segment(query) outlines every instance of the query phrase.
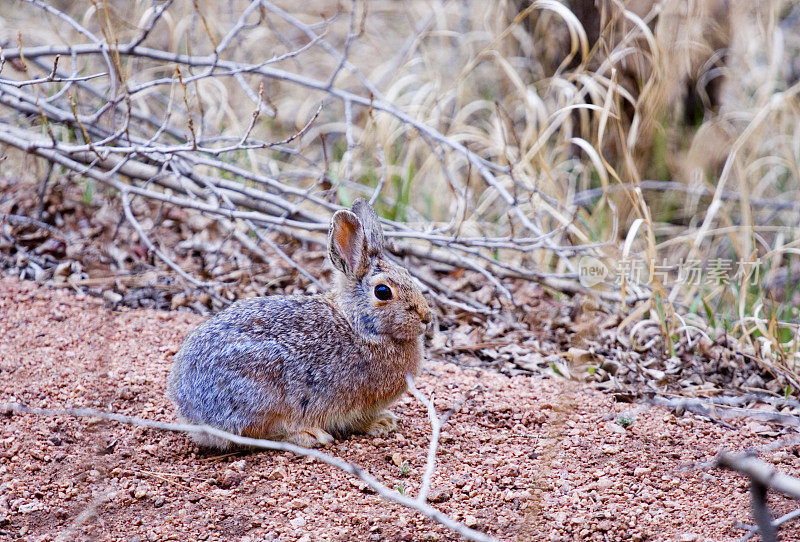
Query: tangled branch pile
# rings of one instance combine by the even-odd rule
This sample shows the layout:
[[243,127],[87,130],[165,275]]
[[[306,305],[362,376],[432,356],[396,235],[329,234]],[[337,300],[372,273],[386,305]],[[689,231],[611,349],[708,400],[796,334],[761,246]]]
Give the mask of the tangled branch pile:
[[[0,143],[26,153],[18,170],[24,173],[29,156],[40,157],[91,197],[95,184],[120,207],[152,265],[167,266],[196,287],[208,289],[215,310],[235,296],[215,286],[248,280],[248,266],[283,263],[304,290],[320,289],[318,265],[310,270],[308,255],[321,253],[331,213],[361,195],[371,200],[384,219],[394,257],[409,259],[411,271],[441,307],[467,314],[491,314],[525,302],[518,285],[534,281],[563,292],[580,292],[578,256],[593,255],[610,265],[631,257],[644,261],[645,281],[611,280],[593,290],[601,299],[643,302],[619,326],[644,318],[661,333],[665,353],[683,332],[691,345],[724,329],[749,342],[751,353],[771,355],[787,368],[796,355],[796,267],[790,259],[797,233],[797,186],[797,59],[800,12],[789,2],[732,5],[716,0],[697,2],[538,1],[492,3],[356,1],[346,6],[324,1],[286,8],[268,0],[234,1],[223,7],[212,1],[93,2],[87,10],[39,0],[27,0],[8,6],[0,23]],[[695,262],[708,274],[723,257],[769,273],[762,283],[680,282],[680,263]],[[6,222],[34,219],[8,216]],[[731,39],[745,32],[752,40]]]
[[[2,142],[48,160],[81,177],[96,180],[117,191],[126,218],[150,250],[193,285],[206,286],[210,282],[187,273],[151,237],[158,218],[144,214],[136,199],[150,200],[203,213],[252,254],[268,262],[278,255],[313,283],[316,279],[279,246],[290,239],[320,244],[332,210],[361,194],[384,210],[398,256],[412,256],[446,266],[473,269],[486,277],[509,298],[510,294],[496,277],[576,279],[573,263],[563,260],[568,272],[556,275],[543,272],[541,248],[560,259],[594,245],[576,246],[569,242],[574,210],[540,194],[532,179],[517,179],[508,160],[508,143],[501,141],[478,152],[469,149],[469,134],[444,134],[435,127],[437,119],[419,120],[407,111],[417,104],[401,81],[389,81],[395,69],[415,56],[414,49],[435,21],[435,12],[406,39],[376,84],[348,59],[365,31],[367,7],[354,5],[351,13],[333,13],[309,24],[269,2],[255,1],[217,17],[197,6],[155,3],[136,14],[138,25],[121,25],[120,13],[85,13],[82,21],[44,2],[34,1],[30,9],[38,9],[47,22],[66,31],[65,44],[52,44],[51,35],[20,35],[17,48],[3,43],[3,75],[0,102],[17,115],[4,118],[0,130]],[[492,308],[473,298],[455,295],[417,267],[411,269],[439,300],[473,311],[488,312]],[[429,201],[408,201],[419,184],[424,184]],[[447,108],[447,92],[434,109]],[[26,45],[27,40],[44,41],[44,45]]]

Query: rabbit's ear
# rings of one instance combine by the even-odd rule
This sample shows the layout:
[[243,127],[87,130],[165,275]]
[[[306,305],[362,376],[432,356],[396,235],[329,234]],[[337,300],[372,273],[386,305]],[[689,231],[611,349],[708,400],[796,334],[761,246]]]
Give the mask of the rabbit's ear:
[[352,211],[340,210],[333,214],[329,236],[329,256],[334,266],[346,275],[360,277],[367,273],[369,259],[366,238],[360,220]]
[[376,256],[382,253],[384,246],[384,236],[381,224],[377,215],[374,209],[367,201],[362,198],[357,198],[352,205],[352,211],[357,215],[361,222],[366,238],[369,256]]

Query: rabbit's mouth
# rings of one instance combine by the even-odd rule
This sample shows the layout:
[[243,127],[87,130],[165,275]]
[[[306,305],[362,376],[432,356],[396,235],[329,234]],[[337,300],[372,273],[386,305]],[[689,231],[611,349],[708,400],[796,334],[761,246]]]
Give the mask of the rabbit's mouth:
[[416,305],[412,305],[408,307],[408,311],[418,317],[421,325],[422,331],[424,333],[426,326],[431,322],[432,318],[430,309],[427,306],[419,307]]
[[413,326],[409,326],[414,331],[412,332],[415,337],[418,336],[423,335],[426,331],[427,325],[421,322]]
[[426,332],[428,326],[423,322],[415,318],[413,319],[408,319],[402,322],[398,322],[392,333],[395,338],[406,341],[409,340],[415,340]]

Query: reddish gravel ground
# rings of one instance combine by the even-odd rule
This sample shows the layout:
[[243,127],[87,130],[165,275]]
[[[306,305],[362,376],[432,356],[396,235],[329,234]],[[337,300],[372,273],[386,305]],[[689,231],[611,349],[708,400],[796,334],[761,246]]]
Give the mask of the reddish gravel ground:
[[[755,433],[764,427],[742,422],[733,429],[688,415],[678,418],[662,408],[639,408],[627,430],[614,421],[632,405],[614,403],[610,396],[574,382],[518,377],[431,362],[418,383],[424,393],[436,391],[436,407],[444,412],[480,384],[444,429],[432,496],[441,510],[502,540],[735,540],[745,532],[736,523],[750,523],[746,481],[732,473],[697,468],[724,446],[737,449],[772,441]],[[185,436],[93,420],[16,414],[0,417],[0,537],[36,540],[73,539],[114,540],[450,540],[458,537],[413,512],[382,500],[356,480],[317,461],[274,452],[242,453],[220,457],[201,451]],[[163,394],[172,356],[199,317],[183,313],[107,310],[99,300],[6,278],[0,281],[0,401],[43,407],[87,406],[172,422],[174,409]],[[363,466],[388,485],[416,494],[424,467],[429,429],[424,409],[410,396],[394,407],[401,418],[399,431],[387,438],[355,436],[327,447],[327,452]],[[798,449],[786,448],[767,457],[783,472],[799,473]],[[792,509],[793,503],[772,495],[772,510],[781,514]],[[782,529],[783,540],[800,539],[800,528]]]

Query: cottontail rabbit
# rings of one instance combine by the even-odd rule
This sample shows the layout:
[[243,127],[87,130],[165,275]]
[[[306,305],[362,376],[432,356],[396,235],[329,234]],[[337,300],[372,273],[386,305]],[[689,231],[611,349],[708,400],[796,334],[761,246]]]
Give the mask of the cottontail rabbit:
[[[339,210],[333,215],[329,235],[329,256],[339,275],[337,285],[327,294],[260,297],[239,301],[199,326],[187,337],[175,358],[168,384],[169,395],[178,406],[179,417],[191,423],[206,424],[232,433],[257,438],[283,439],[305,447],[329,443],[334,435],[361,432],[376,435],[390,432],[396,425],[396,417],[385,409],[407,390],[405,374],[416,375],[423,355],[422,335],[432,316],[428,304],[407,271],[383,257],[384,236],[377,214],[367,202],[359,198],[349,210]],[[225,449],[230,442],[204,435],[197,443]]]

